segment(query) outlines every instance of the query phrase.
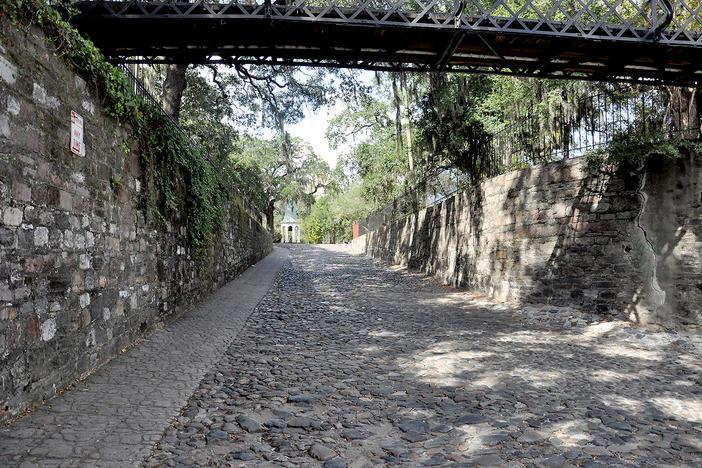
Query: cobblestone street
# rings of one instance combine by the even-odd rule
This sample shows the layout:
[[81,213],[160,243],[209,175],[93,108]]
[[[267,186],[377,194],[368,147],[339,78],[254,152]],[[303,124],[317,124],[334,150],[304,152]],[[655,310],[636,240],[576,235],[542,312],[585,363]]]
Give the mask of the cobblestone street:
[[609,466],[692,467],[702,464],[702,374],[698,337],[634,327],[620,322],[598,322],[596,318],[565,309],[499,303],[474,294],[442,288],[430,279],[376,264],[371,260],[349,254],[346,246],[292,246],[290,259],[242,332],[219,363],[209,370],[179,417],[166,430],[148,460],[147,466],[294,466],[355,467],[386,466],[580,466],[588,468]]
[[432,279],[393,268],[350,253],[348,246],[291,246],[276,252],[186,317],[108,364],[86,381],[0,433],[0,459],[2,466],[140,466],[195,466],[294,467],[450,466],[697,467],[702,463],[702,373],[700,337],[638,327],[621,322],[598,322],[597,317],[561,308],[500,303],[475,294],[441,287]]

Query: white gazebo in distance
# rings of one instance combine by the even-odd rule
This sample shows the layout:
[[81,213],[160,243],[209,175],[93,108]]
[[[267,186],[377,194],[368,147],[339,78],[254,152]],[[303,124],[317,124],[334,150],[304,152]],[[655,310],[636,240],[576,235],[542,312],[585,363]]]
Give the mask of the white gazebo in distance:
[[300,243],[300,223],[294,203],[291,200],[288,204],[284,217],[281,223],[281,231],[282,237],[281,242],[288,243]]

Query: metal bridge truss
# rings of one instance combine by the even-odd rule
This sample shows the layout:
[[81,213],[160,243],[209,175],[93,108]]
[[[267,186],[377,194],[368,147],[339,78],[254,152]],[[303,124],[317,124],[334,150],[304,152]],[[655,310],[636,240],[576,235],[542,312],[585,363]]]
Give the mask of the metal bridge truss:
[[82,1],[75,4],[79,12],[71,21],[86,34],[115,62],[266,64],[361,68],[375,70],[449,71],[660,84],[697,85],[702,84],[702,0],[275,0],[245,0],[217,3],[196,2],[192,3]]

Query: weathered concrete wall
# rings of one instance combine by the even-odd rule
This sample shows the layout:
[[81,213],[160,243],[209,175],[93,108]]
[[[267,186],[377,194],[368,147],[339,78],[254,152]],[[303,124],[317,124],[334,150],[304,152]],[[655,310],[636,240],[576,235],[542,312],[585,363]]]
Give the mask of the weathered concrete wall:
[[[640,180],[641,200],[645,204],[639,220],[642,235],[649,243],[648,258],[639,263],[651,299],[643,312],[655,311],[654,322],[702,326],[702,157],[698,156],[676,161],[659,160],[651,162]],[[652,248],[656,252],[655,259],[651,253]],[[641,318],[634,315],[633,319]]]
[[[98,96],[87,87],[85,81],[64,66],[37,29],[27,34],[10,31],[13,45],[0,48],[0,259],[0,420],[6,419],[62,389],[68,383],[119,353],[124,347],[192,307],[211,292],[269,253],[272,247],[270,234],[236,202],[229,208],[225,231],[204,262],[196,261],[189,256],[187,233],[182,229],[159,230],[146,220],[140,202],[142,192],[140,158],[136,151],[125,153],[120,144],[127,139],[128,131],[103,113]],[[84,116],[86,157],[78,157],[69,151],[70,113],[73,109]]]
[[447,284],[475,289],[499,298],[574,306],[639,321],[691,326],[702,324],[702,157],[691,157],[687,160],[657,162],[639,171],[589,172],[583,159],[570,160],[508,173],[485,182],[475,189],[455,196],[437,205],[387,225],[354,240],[357,249],[371,255],[432,274]]

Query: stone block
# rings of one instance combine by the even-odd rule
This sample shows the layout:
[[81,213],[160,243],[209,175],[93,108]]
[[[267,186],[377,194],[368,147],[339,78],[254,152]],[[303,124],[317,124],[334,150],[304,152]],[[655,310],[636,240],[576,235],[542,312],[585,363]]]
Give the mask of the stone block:
[[19,182],[15,182],[12,187],[12,196],[18,201],[22,201],[26,202],[31,201],[31,189],[26,184]]
[[81,107],[86,111],[92,115],[96,114],[95,113],[95,106],[92,102],[85,100],[83,100]]
[[11,247],[15,244],[16,238],[15,234],[12,230],[4,228],[0,228],[0,245],[7,247]]
[[27,319],[25,332],[26,336],[26,343],[30,344],[34,343],[39,340],[41,334],[40,331],[40,324],[39,319],[35,314]]
[[[30,127],[26,127],[22,129],[22,134],[24,138],[24,142],[25,150],[29,152],[39,153],[43,154],[46,152],[45,141],[45,134],[39,130]],[[21,141],[18,134],[16,140]]]
[[[60,105],[59,99],[54,96],[50,96],[44,88],[39,83],[34,83],[32,97],[36,103],[42,106],[47,107],[51,109],[58,109]],[[66,118],[70,120],[70,115]]]
[[85,288],[85,284],[84,275],[83,271],[74,271],[71,277],[72,279],[71,284],[72,282],[71,290],[74,292],[82,292]]
[[23,229],[33,229],[33,224],[38,223],[38,212],[35,207],[31,205],[24,206],[23,215],[24,220],[23,223]]
[[89,213],[91,208],[90,199],[78,196],[74,196],[73,201],[74,210],[78,212]]
[[6,107],[9,114],[14,116],[18,116],[20,113],[21,106],[20,105],[20,101],[19,101],[14,97],[12,95],[8,95],[7,98],[7,103]]
[[73,209],[73,198],[71,194],[65,191],[61,190],[59,196],[60,194],[59,201],[59,207],[65,210],[70,211]]
[[114,308],[114,314],[112,314],[116,317],[120,317],[124,316],[125,308],[124,303],[121,299],[116,301]]
[[90,310],[86,308],[87,309],[83,309],[80,313],[81,326],[83,327],[87,327],[91,322],[91,315]]
[[0,137],[3,137],[10,138],[11,134],[10,127],[10,121],[8,116],[4,114],[0,114]]
[[89,306],[91,302],[90,294],[89,293],[85,293],[79,296],[79,304],[81,308],[85,308]]
[[13,320],[15,319],[17,315],[17,311],[15,308],[9,307],[5,307],[1,309],[0,310],[0,320]]
[[57,187],[51,186],[47,186],[47,204],[51,206],[58,206],[60,202],[60,191]]
[[54,186],[47,186],[47,204],[51,206],[55,206],[70,212],[73,208],[73,198],[71,194]]
[[93,233],[89,231],[88,230],[85,234],[85,243],[87,248],[93,248],[95,245],[95,237]]
[[13,227],[17,227],[22,224],[23,216],[23,212],[21,209],[14,207],[9,207],[4,210],[3,215],[3,223],[7,226]]
[[23,322],[18,321],[13,321],[8,325],[7,332],[8,347],[11,349],[16,349],[22,347],[24,344],[24,334],[25,330]]
[[57,328],[56,319],[54,318],[50,318],[46,320],[41,324],[41,337],[42,341],[49,341],[55,336]]
[[22,301],[30,296],[31,292],[30,288],[28,287],[19,287],[14,290],[13,294],[14,298],[12,299],[16,302],[18,302]]
[[52,178],[49,164],[46,162],[40,162],[38,166],[37,172],[37,176],[41,179],[45,181],[50,181]]
[[29,101],[25,99],[21,103],[20,114],[19,116],[21,121],[30,122],[34,120],[36,116],[36,109],[34,105]]
[[0,78],[10,85],[14,85],[16,83],[18,71],[16,65],[8,60],[5,55],[0,55]]
[[86,254],[80,254],[79,256],[79,260],[78,265],[81,270],[86,270],[90,268],[91,266],[90,256]]
[[44,260],[42,256],[35,257],[25,258],[25,271],[28,273],[33,273],[40,272],[43,266]]
[[34,245],[37,247],[43,247],[47,245],[49,240],[49,232],[48,228],[41,226],[43,227],[37,227],[34,232]]

